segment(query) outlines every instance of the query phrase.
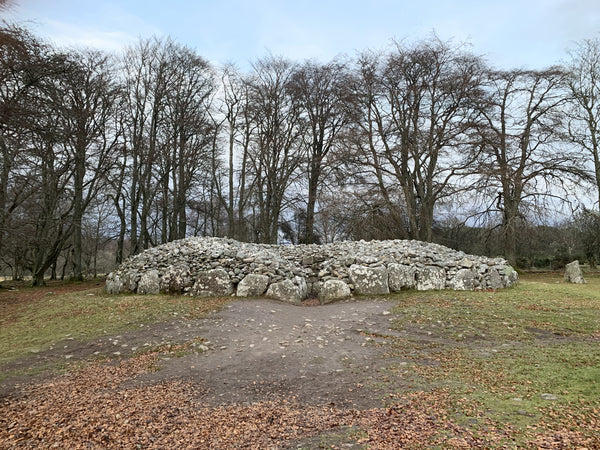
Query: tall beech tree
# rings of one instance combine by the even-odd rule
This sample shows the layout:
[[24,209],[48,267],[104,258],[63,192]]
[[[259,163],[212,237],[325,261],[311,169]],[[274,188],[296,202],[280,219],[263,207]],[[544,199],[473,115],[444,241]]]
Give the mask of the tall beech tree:
[[72,279],[83,281],[82,264],[82,219],[89,204],[106,185],[107,174],[110,169],[119,140],[115,109],[120,91],[114,80],[112,72],[114,66],[108,56],[95,50],[71,54],[72,68],[64,78],[63,89],[55,91],[59,96],[53,99],[56,106],[60,111],[59,119],[62,123],[67,149],[73,162],[73,209],[72,213],[73,263]]
[[361,117],[356,123],[354,138],[357,159],[362,167],[369,169],[373,189],[378,190],[388,213],[396,221],[397,236],[431,241],[435,207],[438,202],[457,192],[453,183],[457,177],[470,171],[475,160],[470,132],[479,116],[476,105],[481,92],[482,63],[479,58],[434,38],[412,46],[397,45],[395,51],[383,56],[368,53],[359,58],[355,91],[360,105]]
[[600,208],[600,38],[581,41],[571,54],[568,83],[571,96],[570,107],[567,111],[569,117],[568,130],[570,140],[582,149],[591,161],[594,180],[599,208]]
[[328,157],[338,142],[338,138],[350,120],[353,100],[350,89],[350,78],[348,68],[342,63],[334,62],[327,64],[321,64],[311,61],[307,61],[296,69],[291,82],[291,91],[298,103],[300,113],[305,122],[305,133],[303,137],[303,143],[306,149],[307,201],[305,219],[305,227],[301,241],[308,244],[314,243],[317,238],[315,231],[315,211],[319,192],[323,178],[332,167],[331,162]]
[[167,61],[171,72],[167,86],[163,128],[161,135],[166,137],[161,145],[159,178],[162,189],[163,208],[161,213],[162,219],[162,243],[185,237],[187,232],[187,219],[186,202],[193,184],[211,177],[213,166],[211,162],[214,158],[212,152],[216,127],[211,115],[212,101],[216,86],[212,70],[206,61],[189,48],[173,44],[168,46]]
[[557,67],[542,71],[515,70],[511,71],[489,71],[487,75],[487,101],[482,102],[481,112],[485,120],[485,125],[481,130],[481,142],[484,150],[480,155],[479,168],[481,179],[480,189],[497,192],[496,209],[501,213],[504,242],[504,256],[512,265],[516,264],[517,254],[516,244],[519,221],[523,217],[527,208],[547,197],[554,197],[558,202],[561,198],[555,189],[570,178],[574,183],[586,176],[581,154],[562,144],[561,135],[564,125],[564,110],[568,97],[566,93],[567,72]]
[[250,115],[256,127],[250,146],[249,156],[254,184],[254,195],[257,211],[257,241],[267,243],[276,243],[278,239],[279,222],[288,189],[294,181],[305,158],[305,151],[300,141],[302,134],[298,103],[291,94],[290,85],[294,72],[294,64],[285,59],[270,56],[256,62],[248,87]]

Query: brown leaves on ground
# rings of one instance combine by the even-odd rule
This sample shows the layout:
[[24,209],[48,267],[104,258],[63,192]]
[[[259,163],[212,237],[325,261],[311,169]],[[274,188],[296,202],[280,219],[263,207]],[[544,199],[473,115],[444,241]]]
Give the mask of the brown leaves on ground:
[[[475,434],[472,430],[457,425],[448,418],[450,403],[446,392],[418,393],[395,396],[395,407],[364,410],[342,410],[329,407],[300,405],[291,400],[285,399],[248,405],[209,406],[201,402],[200,386],[172,380],[155,385],[130,388],[124,387],[138,375],[155,369],[162,356],[173,354],[182,349],[167,347],[153,352],[118,362],[95,363],[46,383],[27,387],[19,398],[5,399],[0,406],[0,448],[154,448],[285,448],[302,438],[351,425],[363,431],[354,440],[373,449],[422,448],[425,444],[456,448],[485,447],[510,441],[511,430],[503,430],[487,423],[487,432]],[[551,433],[537,433],[532,443],[548,449],[590,444],[576,434],[562,435],[556,430]]]

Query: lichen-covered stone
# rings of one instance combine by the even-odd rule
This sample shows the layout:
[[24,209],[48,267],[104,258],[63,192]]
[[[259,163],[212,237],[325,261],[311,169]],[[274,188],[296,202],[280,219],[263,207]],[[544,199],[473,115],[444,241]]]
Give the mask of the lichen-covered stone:
[[476,285],[476,273],[469,269],[464,268],[459,270],[452,279],[448,281],[446,287],[455,290],[473,290]]
[[255,274],[248,274],[240,281],[237,287],[236,295],[240,297],[247,297],[262,296],[267,290],[269,283],[269,277],[265,275]]
[[572,283],[581,284],[585,284],[586,282],[584,277],[578,260],[575,260],[565,266],[565,272],[564,277],[567,282]]
[[388,273],[386,267],[372,267],[355,264],[353,264],[349,269],[350,280],[354,286],[354,293],[361,295],[376,295],[387,294],[389,293],[388,278]]
[[503,275],[505,282],[503,283],[507,286],[511,286],[517,282],[518,280],[518,274],[515,269],[508,265],[504,265],[500,267],[501,274]]
[[495,267],[490,267],[487,271],[486,284],[484,287],[488,289],[493,289],[493,290],[502,288],[504,285],[501,277]]
[[308,287],[305,278],[300,276],[295,276],[294,279],[294,283],[297,287],[299,296],[302,300],[308,297]]
[[123,291],[124,284],[119,275],[115,274],[111,274],[112,276],[107,277],[105,285],[106,292],[109,294],[117,294]]
[[201,272],[199,273],[193,286],[189,292],[189,294],[193,296],[204,297],[227,296],[232,294],[234,289],[233,285],[227,272],[222,269],[212,269],[212,270]]
[[427,266],[417,271],[417,279],[416,286],[417,290],[421,291],[432,290],[441,290],[445,288],[446,280],[446,273],[444,269],[440,267],[432,266]]
[[397,292],[403,289],[413,289],[416,285],[416,267],[403,264],[390,263],[388,266],[388,280],[389,290],[393,292]]
[[301,296],[299,288],[295,285],[293,281],[289,279],[285,280],[271,284],[267,290],[266,297],[278,300],[289,302],[295,304],[300,304],[303,299]]
[[329,279],[323,283],[320,289],[319,294],[319,299],[322,304],[326,304],[336,300],[342,299],[350,297],[352,293],[349,286],[344,281],[336,279]]
[[140,279],[137,285],[137,292],[140,294],[158,294],[160,290],[159,277],[157,270],[149,270],[141,275]]
[[194,282],[193,278],[190,272],[189,266],[183,264],[178,266],[172,266],[168,267],[163,274],[160,281],[160,290],[165,293],[170,294],[183,294]]

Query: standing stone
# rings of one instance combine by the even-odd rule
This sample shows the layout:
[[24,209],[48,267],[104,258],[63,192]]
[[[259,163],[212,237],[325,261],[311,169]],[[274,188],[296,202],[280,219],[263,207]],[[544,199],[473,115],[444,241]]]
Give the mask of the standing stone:
[[323,304],[329,303],[335,300],[346,298],[351,296],[351,291],[348,285],[344,281],[336,279],[331,279],[324,282],[319,292],[319,299],[322,305]]
[[446,280],[446,273],[444,269],[440,267],[432,266],[427,266],[418,270],[417,275],[417,281],[416,286],[417,290],[421,291],[432,290],[440,290],[445,288]]
[[401,264],[392,263],[388,265],[388,282],[390,291],[395,292],[405,289],[414,289],[416,285],[415,275],[416,277],[416,269],[412,266]]
[[142,274],[138,283],[137,288],[137,294],[158,294],[160,290],[159,280],[159,276],[158,271],[153,269],[146,272]]
[[490,267],[487,272],[486,283],[486,288],[491,289],[499,289],[504,286],[500,275],[494,267]]
[[267,291],[266,296],[274,299],[289,302],[293,304],[300,304],[302,300],[299,289],[292,280],[288,279],[276,283],[272,283],[269,287]]
[[564,277],[567,282],[572,283],[581,284],[585,284],[586,280],[584,279],[580,265],[578,259],[565,266],[565,272]]
[[266,292],[268,285],[269,281],[269,277],[265,275],[255,274],[248,274],[241,280],[237,287],[236,295],[240,297],[245,297],[262,296]]
[[227,296],[233,294],[233,285],[227,272],[222,269],[213,269],[199,273],[193,286],[190,292],[191,295],[195,296],[204,297]]
[[112,273],[108,275],[105,286],[106,292],[109,294],[118,294],[122,291],[123,287],[123,282],[117,274]]
[[179,265],[177,266],[170,266],[163,274],[160,284],[160,290],[168,294],[181,294],[189,287],[193,285],[193,279],[190,272],[189,266],[185,265]]
[[355,293],[361,295],[374,295],[389,294],[388,275],[386,267],[370,267],[353,264],[349,269],[349,276],[354,288]]
[[475,274],[472,270],[464,268],[466,269],[460,269],[451,280],[447,282],[447,287],[454,290],[472,290],[475,288],[476,280]]

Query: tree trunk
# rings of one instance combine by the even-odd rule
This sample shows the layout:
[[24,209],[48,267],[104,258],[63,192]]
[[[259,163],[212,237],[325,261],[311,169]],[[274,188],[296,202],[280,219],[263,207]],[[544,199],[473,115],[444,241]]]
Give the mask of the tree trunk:
[[510,265],[515,266],[517,261],[517,256],[516,243],[517,239],[516,228],[517,213],[516,206],[505,204],[504,216],[503,220],[504,242],[504,257]]
[[117,245],[115,261],[116,264],[119,265],[123,262],[124,248],[124,243],[126,231],[126,226],[125,207],[121,208],[119,204],[119,199],[118,196],[115,200],[115,204],[120,223],[119,233],[117,241]]
[[308,194],[304,239],[304,243],[309,244],[314,243],[314,220],[316,203],[321,169],[320,170],[321,159],[313,159],[312,163],[311,172],[309,177]]
[[78,148],[76,149],[75,160],[74,189],[73,218],[73,271],[71,279],[75,281],[83,281],[82,266],[82,227],[83,205],[83,185],[85,173],[85,148],[78,143]]
[[133,172],[130,189],[131,206],[130,217],[130,245],[129,256],[135,255],[139,252],[138,229],[139,190],[139,181],[138,176],[139,166],[137,165],[138,157],[134,152],[132,172]]
[[33,274],[32,285],[32,287],[40,287],[45,286],[44,273],[46,271],[38,271]]

